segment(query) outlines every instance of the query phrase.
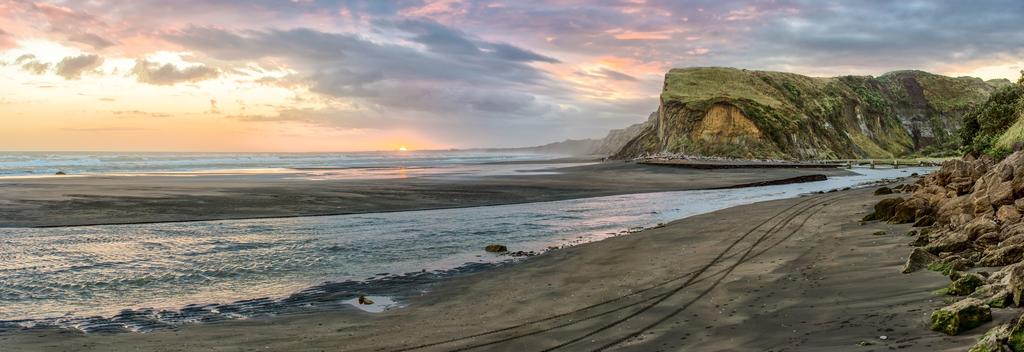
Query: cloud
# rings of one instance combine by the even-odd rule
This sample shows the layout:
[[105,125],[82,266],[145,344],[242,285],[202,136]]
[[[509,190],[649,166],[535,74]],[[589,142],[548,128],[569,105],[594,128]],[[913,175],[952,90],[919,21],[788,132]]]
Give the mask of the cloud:
[[40,62],[35,60],[31,60],[26,62],[21,66],[23,70],[37,75],[41,75],[46,73],[50,68],[50,64]]
[[91,33],[83,33],[79,34],[74,34],[68,37],[69,41],[77,42],[87,44],[98,50],[106,48],[115,45],[116,43]]
[[636,77],[614,70],[604,67],[602,67],[595,70],[585,71],[578,71],[574,73],[578,75],[587,77],[611,80],[622,81],[640,81]]
[[104,59],[98,55],[92,54],[85,54],[78,56],[66,57],[59,62],[56,66],[56,73],[66,79],[72,80],[81,78],[82,73],[97,68],[103,63]]
[[[283,109],[278,115],[242,118],[248,121],[296,121],[340,127],[354,126],[348,119],[364,119],[367,114],[379,116],[392,115],[418,116],[420,121],[449,120],[456,124],[479,119],[540,119],[557,110],[550,102],[538,97],[541,92],[568,95],[567,90],[531,63],[558,63],[557,59],[505,43],[487,41],[432,21],[420,20],[405,20],[397,22],[375,22],[377,30],[395,32],[413,44],[375,42],[351,33],[332,33],[310,29],[234,31],[210,27],[189,27],[163,35],[168,40],[218,60],[237,61],[282,60],[299,72],[298,77],[311,92],[359,106],[360,115],[338,112],[350,110],[329,109],[327,113],[313,113],[308,110]],[[286,79],[288,85],[295,85],[295,76]],[[260,78],[262,83],[286,83]],[[371,128],[364,123],[359,123],[360,128]],[[394,121],[388,118],[374,121]]]
[[195,82],[215,78],[220,75],[220,70],[202,65],[198,65],[181,68],[169,63],[161,65],[142,59],[137,59],[132,71],[136,76],[139,82],[157,85],[172,85],[183,82]]

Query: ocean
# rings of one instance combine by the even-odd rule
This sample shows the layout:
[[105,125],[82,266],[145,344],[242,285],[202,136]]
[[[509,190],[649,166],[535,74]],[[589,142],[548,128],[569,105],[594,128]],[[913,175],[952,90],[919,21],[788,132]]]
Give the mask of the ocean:
[[70,175],[94,174],[149,174],[195,172],[249,171],[266,171],[300,169],[353,169],[395,168],[400,167],[426,169],[464,165],[550,159],[562,157],[558,155],[529,153],[468,151],[394,151],[389,152],[303,153],[134,153],[112,152],[0,152],[0,177],[50,176],[60,171]]

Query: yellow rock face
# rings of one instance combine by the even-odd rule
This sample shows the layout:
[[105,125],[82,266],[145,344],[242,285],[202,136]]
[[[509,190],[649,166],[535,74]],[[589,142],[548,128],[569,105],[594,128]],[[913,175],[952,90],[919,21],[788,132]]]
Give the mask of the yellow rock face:
[[691,140],[711,143],[734,144],[760,140],[762,136],[760,129],[737,107],[726,104],[715,104],[706,113],[704,119],[695,126],[691,136]]

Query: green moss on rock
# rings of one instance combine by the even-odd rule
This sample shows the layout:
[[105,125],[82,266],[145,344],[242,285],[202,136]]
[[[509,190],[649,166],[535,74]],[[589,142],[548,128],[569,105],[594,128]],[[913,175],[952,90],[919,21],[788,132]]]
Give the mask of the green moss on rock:
[[991,309],[980,300],[973,298],[966,298],[960,301],[936,311],[931,316],[931,329],[951,335],[956,335],[964,331],[972,329],[985,323],[992,320]]
[[980,275],[974,274],[965,274],[948,285],[947,295],[965,296],[971,294],[979,287],[985,284],[984,280]]

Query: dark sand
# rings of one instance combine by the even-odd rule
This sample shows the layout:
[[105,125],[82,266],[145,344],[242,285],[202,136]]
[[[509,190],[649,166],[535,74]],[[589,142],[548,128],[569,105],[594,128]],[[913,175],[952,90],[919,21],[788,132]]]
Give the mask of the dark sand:
[[[875,223],[860,225],[858,221],[879,198],[871,195],[871,188],[740,206],[674,222],[665,227],[547,253],[514,265],[454,279],[408,303],[408,307],[375,314],[356,311],[311,314],[183,327],[178,330],[141,334],[83,335],[67,332],[28,331],[0,334],[0,345],[4,351],[258,351],[399,351],[421,346],[417,351],[544,351],[548,350],[591,351],[604,347],[619,351],[963,351],[994,323],[990,323],[953,338],[927,329],[928,315],[950,298],[930,293],[948,284],[948,279],[934,272],[898,273],[909,248],[908,227]],[[1007,309],[994,311],[997,322],[1010,319],[1016,314]],[[874,236],[872,232],[886,229],[890,235]]]
[[[601,164],[560,168],[560,174],[492,176],[448,178],[436,177],[413,177],[400,179],[350,180],[315,180],[286,178],[279,175],[257,175],[133,176],[78,176],[28,179],[0,179],[0,227],[23,227],[182,221],[345,214],[464,207],[557,200],[633,193],[714,188],[814,174],[839,175],[847,173],[838,169],[692,170],[611,162]],[[524,170],[544,168],[522,165]]]

